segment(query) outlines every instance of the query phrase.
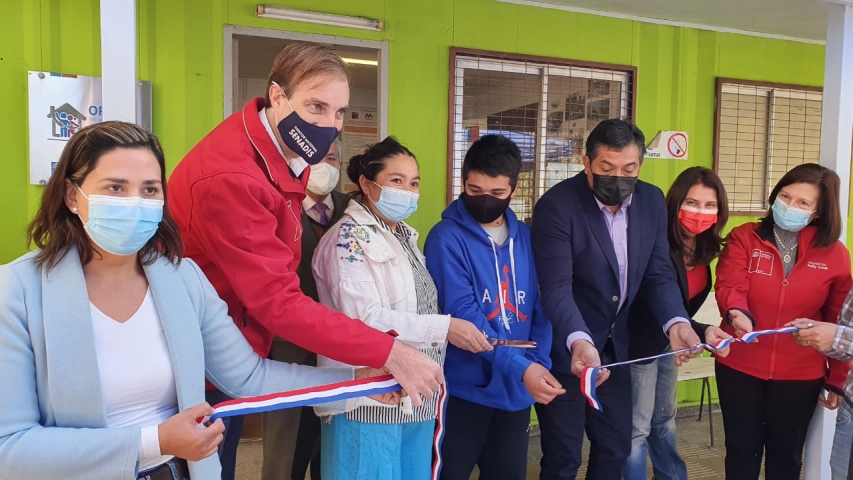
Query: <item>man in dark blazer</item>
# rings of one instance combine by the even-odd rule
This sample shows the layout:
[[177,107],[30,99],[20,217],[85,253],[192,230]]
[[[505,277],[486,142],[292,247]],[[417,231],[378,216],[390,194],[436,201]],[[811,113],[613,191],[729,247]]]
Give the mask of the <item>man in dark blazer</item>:
[[[264,455],[261,480],[290,480],[294,478],[304,478],[310,462],[312,480],[320,480],[319,442],[320,422],[311,407],[278,410],[263,414]],[[334,188],[338,187],[342,147],[338,139],[323,160],[312,167],[302,211],[302,256],[297,272],[300,279],[300,287],[304,294],[318,301],[317,290],[311,267],[313,256],[319,241],[328,229],[340,219],[347,207],[347,196]],[[279,361],[316,366],[317,358],[315,354],[296,345],[276,337],[271,348],[270,358]]]
[[[641,287],[652,299],[657,326],[668,334],[673,351],[696,346],[701,342],[690,326],[669,255],[665,200],[660,188],[638,180],[645,149],[645,137],[636,126],[624,120],[604,120],[591,132],[586,142],[585,171],[551,188],[536,204],[533,220],[533,249],[539,277],[543,306],[553,325],[552,372],[568,392],[546,405],[536,405],[542,437],[541,480],[574,479],[581,464],[581,449],[585,430],[591,443],[587,479],[619,479],[631,448],[632,406],[630,369],[626,367],[602,370],[597,378],[597,396],[603,407],[603,413],[588,406],[580,387],[580,373],[587,366],[598,366],[628,359],[628,310]],[[679,355],[678,364],[699,352]]]

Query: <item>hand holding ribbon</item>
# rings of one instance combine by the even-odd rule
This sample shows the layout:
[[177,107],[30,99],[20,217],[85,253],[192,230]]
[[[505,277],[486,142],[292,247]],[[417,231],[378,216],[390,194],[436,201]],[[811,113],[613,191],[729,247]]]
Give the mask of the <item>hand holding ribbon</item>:
[[801,345],[806,346],[810,346],[822,352],[831,349],[838,328],[837,324],[833,323],[816,321],[804,318],[798,318],[793,321],[788,323],[787,326],[793,326],[799,329],[794,335],[795,340]]
[[572,373],[580,377],[583,381],[585,375],[591,368],[595,370],[592,376],[585,380],[594,384],[594,386],[598,386],[609,378],[609,370],[601,367],[600,358],[597,349],[589,342],[585,340],[577,340],[571,344],[572,356],[572,360],[571,367]]
[[699,347],[701,345],[701,341],[689,323],[685,322],[680,322],[671,326],[668,331],[672,352],[680,352],[675,355],[675,365],[679,366],[696,356],[701,350]]
[[[725,338],[714,344],[704,343],[692,347],[648,357],[599,366],[595,365],[588,365],[582,368],[580,373],[582,394],[586,395],[589,405],[602,412],[603,407],[596,397],[596,387],[602,383],[601,381],[596,382],[592,380],[599,376],[601,371],[608,371],[608,377],[610,368],[651,360],[671,355],[696,354],[703,348],[713,352],[722,351],[734,342],[751,343],[756,342],[758,337],[764,335],[799,332],[798,326],[788,326],[777,329],[748,332],[737,338]],[[574,374],[575,364],[573,360],[572,368]],[[596,351],[595,357],[597,361],[598,356]]]
[[[720,344],[723,340],[732,338],[732,336],[715,326],[708,326],[705,331],[705,344],[715,345]],[[718,357],[726,357],[730,350],[729,343],[723,348],[714,350],[714,355]]]
[[729,322],[735,329],[735,335],[739,336],[741,332],[750,333],[753,329],[752,322],[749,318],[743,311],[736,309],[731,309],[728,314]]

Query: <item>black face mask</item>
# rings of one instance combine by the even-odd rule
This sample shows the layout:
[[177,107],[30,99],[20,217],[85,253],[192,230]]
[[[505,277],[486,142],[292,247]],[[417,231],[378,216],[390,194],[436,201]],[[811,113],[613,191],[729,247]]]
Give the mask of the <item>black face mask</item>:
[[627,197],[631,195],[634,189],[638,177],[614,176],[606,176],[593,173],[593,183],[592,190],[596,198],[603,204],[607,206],[614,206],[621,205]]
[[473,218],[482,224],[487,224],[495,221],[505,212],[509,205],[511,198],[509,197],[502,199],[486,194],[471,196],[464,192],[459,196],[464,205]]

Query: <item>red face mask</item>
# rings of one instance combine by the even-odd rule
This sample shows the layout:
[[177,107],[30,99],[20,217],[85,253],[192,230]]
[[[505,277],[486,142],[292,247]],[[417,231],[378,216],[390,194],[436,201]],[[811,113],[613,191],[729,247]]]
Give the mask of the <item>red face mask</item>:
[[678,218],[681,224],[686,231],[694,235],[701,234],[709,229],[717,223],[717,209],[703,209],[687,206],[682,206],[679,211]]

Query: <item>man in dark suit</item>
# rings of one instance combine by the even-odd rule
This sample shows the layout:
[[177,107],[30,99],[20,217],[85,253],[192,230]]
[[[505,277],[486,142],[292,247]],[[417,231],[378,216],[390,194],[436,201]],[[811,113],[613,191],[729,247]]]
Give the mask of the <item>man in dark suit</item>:
[[[264,455],[263,459],[262,480],[279,480],[304,479],[310,462],[312,480],[320,480],[319,441],[320,427],[319,420],[311,407],[304,407],[263,413]],[[302,256],[297,272],[300,279],[300,287],[304,294],[318,301],[316,286],[311,267],[314,252],[320,239],[331,226],[339,220],[346,208],[347,196],[335,190],[338,185],[340,176],[342,144],[337,139],[329,152],[320,163],[312,166],[302,211]],[[316,366],[317,358],[315,354],[277,337],[273,342],[270,358],[279,361]]]
[[[544,308],[553,325],[552,372],[568,392],[546,405],[536,405],[542,436],[541,480],[574,479],[581,464],[581,449],[585,430],[591,443],[587,479],[619,479],[631,447],[632,407],[630,370],[625,366],[599,372],[597,394],[603,413],[589,407],[581,391],[579,375],[584,368],[625,360],[628,356],[628,313],[630,305],[641,288],[654,300],[653,312],[660,328],[669,335],[673,351],[695,346],[701,342],[690,326],[669,256],[666,207],[661,189],[638,180],[645,148],[645,137],[636,126],[624,120],[605,120],[588,135],[584,160],[585,172],[552,187],[536,204],[533,220],[533,247]],[[692,352],[678,357],[678,364],[699,352]]]

